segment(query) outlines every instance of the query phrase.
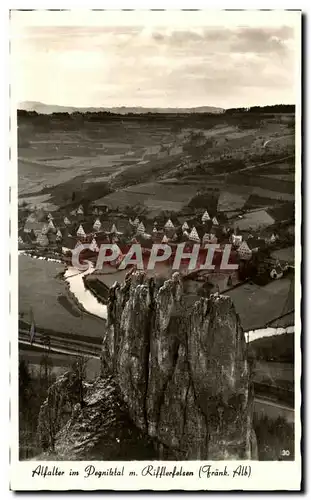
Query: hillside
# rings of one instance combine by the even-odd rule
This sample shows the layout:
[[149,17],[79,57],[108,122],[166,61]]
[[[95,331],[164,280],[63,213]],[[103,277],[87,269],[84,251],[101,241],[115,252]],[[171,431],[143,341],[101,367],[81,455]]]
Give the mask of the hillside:
[[36,115],[21,110],[18,115],[19,189],[20,199],[52,210],[56,207],[69,205],[74,192],[78,195],[77,203],[86,200],[109,206],[113,209],[140,206],[149,211],[151,217],[164,210],[168,212],[180,212],[187,207],[196,205],[195,198],[199,195],[201,204],[209,207],[211,195],[218,205],[218,211],[241,209],[249,203],[252,208],[261,206],[276,207],[281,203],[294,201],[294,115],[286,113],[247,112],[204,114],[143,114],[123,116],[103,113]]
[[260,338],[250,343],[249,350],[249,358],[253,357],[254,359],[268,361],[284,362],[289,363],[294,363],[294,334],[289,333],[287,334],[275,335],[273,336]]
[[77,107],[53,105],[33,101],[19,102],[19,110],[33,111],[44,114],[60,113],[70,113],[79,112],[83,113],[90,112],[109,112],[124,115],[131,113],[137,114],[156,113],[174,114],[183,113],[221,113],[225,110],[221,108],[209,106],[204,106],[192,108],[156,108],[134,107],[103,107]]

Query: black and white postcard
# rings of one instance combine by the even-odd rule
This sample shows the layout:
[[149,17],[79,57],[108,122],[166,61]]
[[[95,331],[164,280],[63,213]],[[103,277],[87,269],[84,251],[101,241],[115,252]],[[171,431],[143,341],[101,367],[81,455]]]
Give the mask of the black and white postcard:
[[101,490],[132,491],[267,490],[300,491],[301,485],[301,324],[300,313],[301,289],[301,11],[220,11],[12,10],[10,14],[11,118],[10,123],[11,267],[10,338],[11,350],[11,490]]

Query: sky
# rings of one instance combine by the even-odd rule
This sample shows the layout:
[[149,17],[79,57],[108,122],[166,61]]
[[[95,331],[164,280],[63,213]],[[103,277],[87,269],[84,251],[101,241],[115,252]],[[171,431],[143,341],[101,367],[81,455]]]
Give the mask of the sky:
[[69,11],[59,12],[44,11],[28,12],[14,11],[11,20],[11,44],[12,90],[17,102],[34,101],[57,105],[88,107],[142,106],[147,107],[181,107],[214,106],[223,108],[284,103],[294,103],[296,99],[297,62],[300,56],[297,38],[299,21],[296,13],[274,15],[270,12],[257,11],[244,17],[240,13],[218,12],[217,15],[204,17],[201,12],[191,15],[185,11],[181,16],[150,13],[146,17],[124,12],[118,16],[108,16],[102,12],[93,12],[94,16],[73,16]]

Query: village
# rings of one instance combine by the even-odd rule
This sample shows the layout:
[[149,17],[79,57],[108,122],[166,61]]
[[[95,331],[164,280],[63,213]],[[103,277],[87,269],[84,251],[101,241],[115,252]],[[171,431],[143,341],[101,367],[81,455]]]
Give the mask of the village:
[[[132,209],[131,216],[107,206],[99,206],[93,203],[86,206],[80,205],[70,210],[61,210],[49,213],[41,209],[33,210],[19,208],[19,235],[18,240],[19,250],[48,258],[57,258],[71,264],[72,251],[82,244],[89,244],[89,250],[83,256],[94,263],[102,244],[116,244],[124,253],[132,244],[141,244],[143,255],[149,255],[153,243],[170,245],[173,255],[178,244],[184,243],[186,252],[191,250],[192,246],[200,244],[202,249],[209,244],[220,245],[215,253],[215,270],[207,272],[196,269],[191,272],[184,272],[184,279],[204,287],[208,283],[212,291],[226,291],[250,279],[260,285],[265,285],[271,281],[282,278],[289,272],[293,272],[294,239],[292,231],[293,220],[289,219],[284,221],[284,209],[281,222],[275,219],[263,209],[251,210],[233,219],[228,218],[225,213],[198,209],[187,214],[161,214],[153,219]],[[85,285],[96,295],[104,285],[104,296],[108,295],[108,290],[113,283],[124,279],[125,273],[116,269],[121,262],[119,258],[104,269],[95,271],[84,280]],[[219,270],[219,258],[227,244],[231,245],[230,262],[238,263],[237,271],[226,272]],[[171,260],[158,272],[165,278],[171,277],[172,271]]]

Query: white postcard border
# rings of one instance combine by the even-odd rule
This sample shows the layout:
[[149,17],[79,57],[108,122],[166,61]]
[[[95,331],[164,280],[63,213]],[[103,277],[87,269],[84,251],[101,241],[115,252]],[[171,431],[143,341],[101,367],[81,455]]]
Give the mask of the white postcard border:
[[[16,233],[18,228],[17,215],[17,158],[16,129],[15,100],[12,86],[11,101],[11,125],[10,144],[11,152],[10,195],[11,199],[10,210],[11,235],[10,242],[11,275],[10,280],[10,363],[11,385],[11,463],[10,486],[12,490],[19,491],[52,490],[114,490],[119,491],[156,490],[160,491],[179,490],[193,491],[204,490],[230,490],[267,491],[271,490],[298,491],[301,486],[301,458],[300,449],[301,427],[300,415],[301,399],[300,381],[301,369],[300,345],[301,339],[300,335],[295,335],[295,413],[295,460],[291,462],[213,462],[209,461],[199,462],[152,462],[155,467],[166,467],[168,471],[183,466],[185,470],[194,471],[194,477],[164,477],[142,476],[141,471],[151,462],[92,462],[96,469],[101,470],[124,467],[124,476],[104,476],[100,479],[91,477],[87,479],[83,477],[83,471],[90,462],[50,462],[18,461],[18,399],[17,395],[18,385],[18,292],[17,288],[18,276],[18,258]],[[300,76],[301,68],[300,61],[297,60],[296,145],[296,230],[295,253],[295,318],[296,332],[301,328],[300,308],[301,296],[301,199],[301,113]],[[231,473],[240,465],[248,468],[251,472],[248,478],[240,476],[226,478],[220,477],[198,478],[201,465],[210,465],[221,470],[226,466]],[[37,465],[48,466],[51,470],[54,466],[66,472],[56,480],[54,476],[31,476]],[[120,24],[120,12],[114,12],[111,23]],[[300,32],[300,14],[291,12],[298,17],[296,23],[297,34]],[[189,26],[194,13],[186,12],[186,22]],[[70,469],[82,471],[78,477],[69,475]],[[202,19],[203,12],[198,12],[197,24],[205,22]],[[297,46],[301,54],[301,36],[297,35]],[[176,11],[167,14],[177,22]],[[287,17],[290,12],[277,11],[278,18],[283,14]],[[212,18],[210,12],[206,12],[208,23]],[[130,470],[137,472],[137,476],[129,475]],[[143,17],[157,14],[144,12]],[[258,16],[259,12],[253,12],[253,16]]]

